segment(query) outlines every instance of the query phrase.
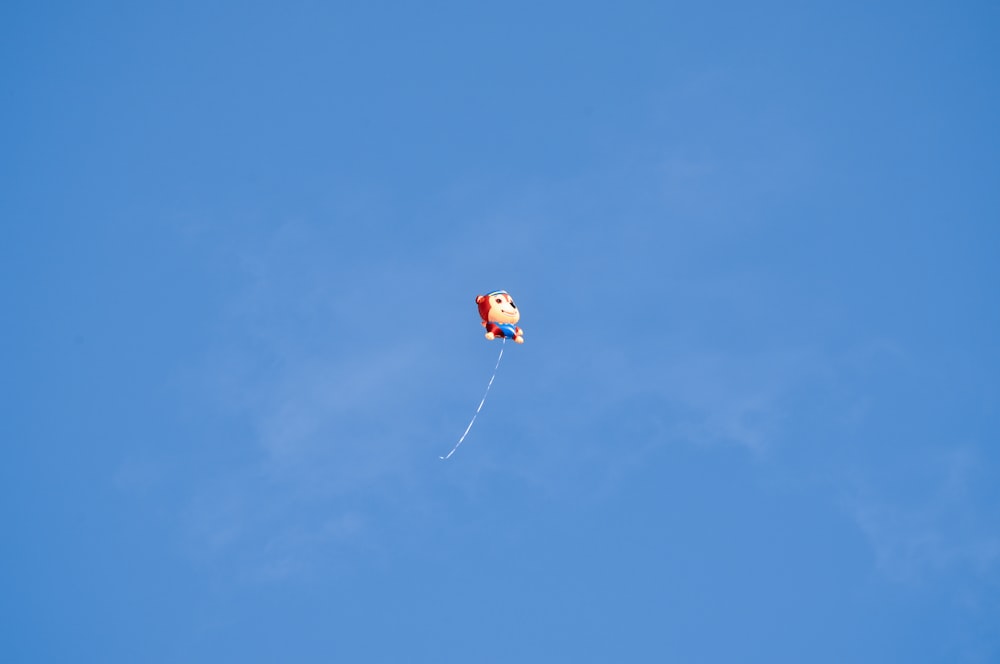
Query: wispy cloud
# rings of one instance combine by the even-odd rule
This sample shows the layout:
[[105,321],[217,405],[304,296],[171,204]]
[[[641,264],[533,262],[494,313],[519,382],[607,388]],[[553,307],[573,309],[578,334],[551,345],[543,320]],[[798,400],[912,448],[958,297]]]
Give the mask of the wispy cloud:
[[[464,369],[453,347],[480,340],[470,293],[454,282],[444,265],[472,262],[459,237],[454,247],[440,247],[430,252],[439,262],[380,257],[331,260],[324,247],[340,252],[338,238],[303,224],[293,224],[253,239],[238,250],[243,277],[220,321],[219,331],[194,379],[212,407],[224,411],[238,426],[242,439],[225,444],[230,458],[194,492],[187,518],[188,541],[194,555],[211,561],[239,558],[247,576],[263,579],[301,573],[320,552],[335,553],[339,548],[373,546],[374,512],[390,504],[406,510],[420,509],[421,465],[443,452],[464,423],[456,419],[445,436],[440,429],[442,404],[450,403]],[[433,294],[458,289],[470,305],[461,321],[439,310]],[[477,374],[473,392],[481,388]]]
[[670,377],[661,385],[664,395],[679,406],[680,410],[688,414],[678,426],[678,434],[692,442],[727,442],[737,444],[758,452],[764,452],[782,438],[782,423],[790,413],[787,401],[792,393],[804,384],[815,379],[825,364],[814,352],[790,349],[739,356],[730,354],[708,353],[676,358],[670,367]]
[[856,490],[847,502],[855,520],[872,545],[878,567],[884,574],[897,581],[916,582],[929,575],[960,571],[971,573],[978,578],[1000,581],[1000,533],[995,526],[1000,520],[1000,506],[982,498],[983,482],[992,479],[983,478],[976,451],[969,447],[957,447],[922,461],[919,476],[910,478],[913,487],[908,491],[893,493],[870,483]]
[[425,373],[420,356],[408,340],[397,345],[370,349],[351,358],[308,355],[286,357],[279,365],[239,387],[239,395],[223,394],[223,400],[244,404],[236,412],[248,425],[249,436],[237,462],[201,489],[191,510],[193,535],[205,544],[205,554],[227,556],[237,547],[257,552],[244,560],[251,568],[259,568],[261,579],[295,571],[321,549],[354,543],[364,546],[366,516],[358,506],[358,496],[383,490],[383,499],[405,500],[403,493],[422,432],[420,419],[412,417],[414,405],[406,399],[417,388],[412,377]]

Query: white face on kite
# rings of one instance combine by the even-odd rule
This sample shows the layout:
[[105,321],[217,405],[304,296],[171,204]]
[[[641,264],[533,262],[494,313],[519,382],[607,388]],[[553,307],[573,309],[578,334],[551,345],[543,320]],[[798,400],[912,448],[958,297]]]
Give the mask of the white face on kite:
[[490,299],[490,308],[488,320],[492,322],[515,324],[519,321],[520,315],[514,302],[508,293],[494,293],[488,296]]

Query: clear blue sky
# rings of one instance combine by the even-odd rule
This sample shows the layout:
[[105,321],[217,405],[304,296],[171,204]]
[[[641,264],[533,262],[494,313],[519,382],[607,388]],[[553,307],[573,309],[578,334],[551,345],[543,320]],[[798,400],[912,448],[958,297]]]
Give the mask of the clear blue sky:
[[[1000,9],[991,2],[540,2],[32,3],[12,0],[0,8],[0,254],[3,352],[0,487],[0,660],[7,662],[575,662],[1000,662],[1000,129]],[[489,399],[461,450],[442,463],[479,403],[499,348],[482,337],[473,297],[503,287],[520,306],[526,344],[508,345]]]

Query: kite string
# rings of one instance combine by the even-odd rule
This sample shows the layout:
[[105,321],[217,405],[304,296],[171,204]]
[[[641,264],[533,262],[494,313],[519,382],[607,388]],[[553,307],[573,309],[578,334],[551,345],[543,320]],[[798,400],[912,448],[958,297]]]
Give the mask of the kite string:
[[465,431],[452,450],[445,456],[441,456],[440,459],[445,460],[449,459],[462,443],[472,427],[480,411],[483,406],[496,375],[503,354],[506,337],[504,337],[502,343],[500,352],[498,356],[497,362],[482,399]]

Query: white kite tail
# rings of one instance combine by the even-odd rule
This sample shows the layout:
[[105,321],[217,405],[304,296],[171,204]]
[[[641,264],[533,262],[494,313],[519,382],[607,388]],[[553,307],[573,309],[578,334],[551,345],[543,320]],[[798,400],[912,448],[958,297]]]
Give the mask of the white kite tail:
[[471,429],[480,411],[484,404],[491,386],[495,378],[503,354],[506,337],[504,337],[502,343],[500,352],[498,356],[497,362],[482,399],[465,431],[452,450],[445,456],[441,456],[440,459],[445,460],[450,458],[462,443]]

